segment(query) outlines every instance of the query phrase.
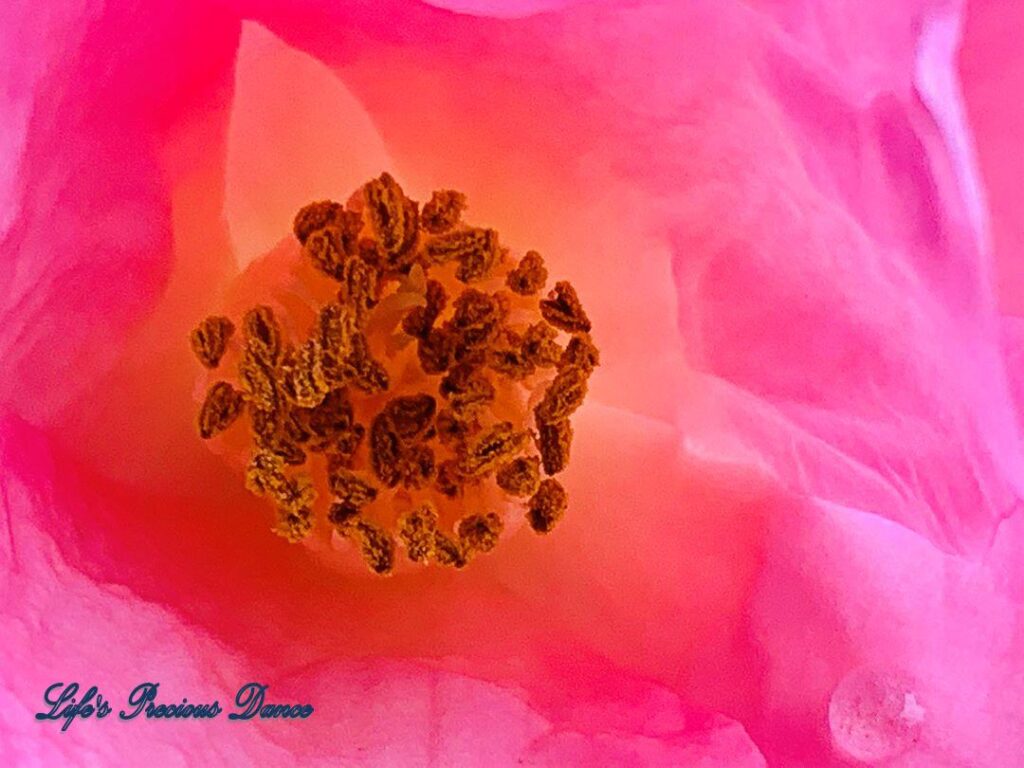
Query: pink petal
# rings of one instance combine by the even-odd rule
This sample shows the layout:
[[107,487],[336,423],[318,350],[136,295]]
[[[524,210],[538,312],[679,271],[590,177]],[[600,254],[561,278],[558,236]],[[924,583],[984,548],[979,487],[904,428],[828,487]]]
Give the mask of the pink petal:
[[[235,679],[263,675],[284,694],[324,699],[324,730],[255,729],[252,743],[228,731],[169,729],[155,756],[187,760],[218,748],[265,760],[290,755],[365,760],[562,764],[838,765],[848,757],[891,753],[905,765],[1006,765],[1019,751],[1021,565],[1013,547],[1020,455],[976,214],[981,209],[951,69],[951,17],[944,5],[913,4],[902,13],[867,13],[857,3],[580,5],[547,15],[532,7],[477,4],[458,14],[414,3],[257,5],[252,12],[283,40],[330,64],[339,83],[313,64],[293,95],[302,103],[328,92],[323,118],[344,120],[397,159],[397,173],[417,196],[449,184],[469,192],[473,219],[497,225],[509,244],[538,248],[580,286],[606,357],[580,421],[569,485],[575,511],[547,541],[520,534],[465,574],[433,573],[378,582],[342,563],[332,569],[262,531],[262,509],[214,459],[196,448],[191,422],[191,361],[182,338],[223,287],[231,241],[219,214],[224,200],[234,242],[254,251],[317,170],[284,153],[268,170],[305,169],[261,200],[251,184],[267,172],[243,140],[229,160],[239,197],[220,189],[228,114],[221,97],[235,24],[191,16],[178,23],[208,35],[179,94],[140,102],[137,59],[121,61],[85,127],[86,148],[64,149],[44,126],[26,131],[23,99],[3,140],[41,142],[19,171],[38,190],[53,155],[67,168],[124,147],[133,179],[144,179],[143,237],[122,252],[80,225],[109,211],[105,174],[75,176],[66,220],[61,262],[38,244],[51,219],[22,204],[3,245],[18,278],[0,303],[0,318],[38,328],[38,345],[0,334],[15,371],[0,387],[19,413],[60,432],[43,438],[14,418],[2,422],[5,507],[11,540],[10,615],[26,628],[4,651],[6,661],[39,664],[0,687],[27,714],[55,667],[127,687],[137,673],[108,652],[119,643],[184,692],[232,689]],[[849,718],[851,696],[879,681],[920,695],[920,731]],[[127,750],[153,730],[89,729],[75,727],[75,741],[47,741],[44,749]],[[109,271],[85,270],[71,297],[46,288],[47,269],[70,273],[114,252]],[[275,65],[239,73],[272,81],[298,60],[270,39]],[[90,360],[79,381],[59,377],[52,361],[67,349]],[[37,751],[39,733],[21,717],[6,724],[20,750]],[[279,94],[263,103],[241,101],[232,119],[280,114]],[[110,278],[129,271],[140,284],[118,282],[127,310],[112,317]],[[94,46],[114,49],[117,21],[90,29]],[[983,565],[938,552],[933,545],[989,556]],[[178,69],[159,59],[153,81],[176,83]],[[52,628],[37,617],[70,610],[67,628]],[[318,153],[338,146],[341,136],[319,133]],[[700,377],[685,370],[677,327]],[[97,124],[123,102],[129,117]]]
[[[602,660],[587,667],[528,668],[541,656],[535,652],[504,656],[504,663],[526,667],[526,680],[539,673],[532,686],[490,683],[479,676],[489,666],[471,658],[449,659],[446,665],[477,670],[472,676],[422,663],[399,663],[382,659],[343,661],[370,625],[365,621],[334,628],[306,608],[299,627],[292,626],[287,611],[273,615],[262,603],[238,632],[267,635],[267,616],[276,615],[275,629],[292,640],[275,639],[267,656],[252,652],[259,644],[242,640],[249,653],[241,655],[219,637],[194,626],[182,617],[215,596],[225,574],[207,572],[212,581],[201,586],[187,569],[158,568],[150,575],[164,586],[196,597],[174,600],[175,612],[148,601],[138,593],[76,568],[65,555],[68,537],[51,533],[67,527],[72,495],[87,499],[76,486],[84,480],[60,472],[44,437],[9,417],[1,423],[0,464],[6,468],[0,489],[7,532],[0,563],[6,573],[4,623],[10,630],[0,648],[1,667],[18,673],[0,678],[0,697],[5,715],[0,725],[6,756],[20,764],[113,762],[142,748],[154,764],[300,761],[308,765],[340,761],[369,766],[447,764],[605,765],[610,758],[641,766],[667,766],[691,759],[713,767],[764,766],[764,762],[740,726],[724,718],[691,713],[671,691],[621,672]],[[219,702],[228,711],[236,687],[253,679],[269,684],[277,702],[313,702],[316,712],[299,725],[271,721],[229,722],[225,713],[211,721],[115,721],[127,693],[141,681],[159,681],[162,702]],[[113,720],[77,720],[62,734],[59,723],[38,723],[32,715],[43,710],[41,692],[56,681],[96,685],[115,706]],[[309,663],[310,646],[326,641],[338,649]],[[331,612],[345,623],[350,610],[336,603]],[[416,606],[405,602],[407,620],[417,624]],[[251,582],[250,602],[261,592],[258,582]],[[505,681],[525,675],[505,670]],[[91,532],[76,543],[88,548]]]
[[[117,360],[125,336],[152,308],[169,281],[172,247],[180,254],[188,247],[172,229],[172,216],[202,239],[206,258],[190,268],[197,285],[213,281],[225,263],[218,260],[217,226],[208,218],[217,209],[194,204],[202,196],[215,201],[222,174],[217,165],[218,121],[223,119],[224,80],[231,59],[238,22],[205,6],[167,6],[142,15],[129,8],[107,9],[94,2],[51,9],[32,6],[17,12],[3,30],[12,84],[2,130],[12,173],[3,180],[2,263],[6,278],[0,296],[0,347],[5,363],[0,385],[0,397],[36,421],[50,420]],[[196,158],[196,141],[215,151]]]
[[978,161],[984,181],[986,202],[991,216],[990,237],[997,264],[1000,306],[1006,312],[1019,316],[1024,310],[1021,287],[1024,282],[1024,268],[1020,256],[1024,248],[1024,221],[1019,200],[1019,180],[1024,174],[1024,154],[1021,150],[1019,138],[1024,127],[1024,105],[1010,94],[1019,93],[1024,77],[1024,59],[1013,32],[1024,23],[1024,8],[1015,3],[974,0],[967,5],[959,63],[966,105],[977,150]]
[[[784,765],[823,764],[825,754],[899,766],[1001,766],[1013,764],[1024,751],[1024,732],[1017,714],[1024,703],[1024,673],[1021,666],[1024,636],[1019,596],[1019,554],[1009,555],[1010,541],[1020,536],[1020,515],[1008,520],[999,534],[991,566],[940,553],[925,539],[877,516],[832,504],[795,510],[772,526],[751,623],[752,638],[766,657],[764,727],[747,720],[756,741],[768,756]],[[1016,598],[1007,594],[999,560],[1008,556],[1017,561]],[[870,705],[880,687],[896,700],[896,716]]]
[[[956,20],[941,7],[922,9],[886,27],[868,28],[866,46],[889,57],[880,71],[849,68],[843,49],[807,57],[804,46],[854,20],[844,8],[771,27],[760,70],[744,75],[742,97],[715,99],[730,132],[705,131],[692,152],[694,169],[686,198],[703,202],[698,218],[684,213],[674,230],[675,268],[681,303],[680,323],[694,362],[708,375],[704,411],[691,420],[694,439],[708,450],[750,456],[795,491],[879,514],[925,534],[944,549],[982,551],[1021,491],[1021,453],[993,314],[992,277],[979,247],[977,190],[952,70]],[[725,424],[736,435],[729,441],[717,434]]]

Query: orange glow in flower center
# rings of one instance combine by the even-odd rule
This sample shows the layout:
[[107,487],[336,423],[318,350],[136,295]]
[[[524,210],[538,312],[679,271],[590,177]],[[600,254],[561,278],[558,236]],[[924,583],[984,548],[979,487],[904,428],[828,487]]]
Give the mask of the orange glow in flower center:
[[209,316],[192,331],[191,344],[201,363],[212,371],[230,360],[239,373],[236,385],[219,379],[209,386],[199,416],[199,434],[203,439],[238,440],[239,431],[230,428],[248,415],[246,487],[273,503],[278,515],[274,531],[291,541],[301,541],[323,522],[356,545],[372,572],[391,573],[399,544],[411,561],[464,567],[475,555],[493,550],[502,534],[510,498],[524,510],[530,526],[539,533],[549,533],[567,509],[567,494],[555,476],[568,465],[572,433],[569,417],[582,404],[598,353],[589,336],[590,323],[570,283],[560,282],[541,300],[548,273],[539,254],[531,250],[514,264],[494,231],[462,223],[466,197],[452,190],[437,191],[421,209],[387,173],[363,185],[345,205],[328,201],[307,205],[295,217],[294,233],[321,280],[334,282],[336,296],[321,307],[311,307],[307,336],[289,340],[272,306],[258,305],[244,314],[240,340],[229,317]]

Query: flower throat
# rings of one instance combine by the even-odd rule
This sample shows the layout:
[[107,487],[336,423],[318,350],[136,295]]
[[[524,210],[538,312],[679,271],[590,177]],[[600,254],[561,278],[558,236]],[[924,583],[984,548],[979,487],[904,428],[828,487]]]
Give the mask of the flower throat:
[[588,379],[600,359],[589,334],[592,326],[570,282],[559,282],[541,299],[549,276],[542,257],[534,250],[513,261],[494,230],[463,224],[466,196],[453,190],[436,191],[421,209],[387,173],[363,185],[345,205],[330,200],[306,205],[294,218],[294,234],[319,277],[338,286],[333,300],[314,308],[307,337],[290,340],[271,305],[254,306],[241,317],[241,339],[227,316],[208,316],[191,333],[191,345],[202,365],[213,371],[230,359],[238,372],[235,384],[219,379],[208,386],[198,419],[199,435],[209,441],[243,420],[249,424],[246,487],[271,502],[276,510],[275,532],[293,542],[304,540],[323,522],[356,546],[372,572],[384,575],[394,570],[398,545],[412,562],[460,567],[497,546],[511,510],[519,509],[535,532],[548,534],[567,511],[567,493],[555,476],[567,468],[573,434],[569,418],[585,399]]

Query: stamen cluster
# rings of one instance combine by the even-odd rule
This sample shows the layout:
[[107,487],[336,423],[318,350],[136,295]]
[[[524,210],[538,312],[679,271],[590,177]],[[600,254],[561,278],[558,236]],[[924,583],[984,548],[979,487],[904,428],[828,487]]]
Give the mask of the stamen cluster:
[[541,299],[548,276],[541,254],[530,250],[514,264],[495,231],[464,224],[465,195],[452,190],[437,191],[421,209],[387,173],[365,184],[345,205],[328,200],[307,205],[294,218],[294,233],[312,266],[337,286],[335,298],[320,308],[306,338],[288,339],[271,305],[254,306],[241,319],[241,341],[233,344],[235,325],[228,317],[209,316],[192,331],[191,344],[202,366],[215,370],[232,350],[237,360],[238,383],[216,380],[209,387],[197,420],[201,438],[212,439],[247,414],[252,446],[244,480],[248,489],[272,502],[278,515],[274,531],[293,542],[307,538],[315,528],[318,491],[311,470],[321,463],[330,500],[319,514],[339,535],[355,543],[372,572],[387,574],[394,569],[397,541],[411,561],[462,567],[476,555],[494,550],[505,526],[501,509],[478,507],[504,497],[525,505],[527,521],[537,533],[549,533],[567,510],[567,493],[555,476],[568,466],[573,434],[570,419],[587,395],[589,377],[599,362],[589,320],[571,283],[561,280]]

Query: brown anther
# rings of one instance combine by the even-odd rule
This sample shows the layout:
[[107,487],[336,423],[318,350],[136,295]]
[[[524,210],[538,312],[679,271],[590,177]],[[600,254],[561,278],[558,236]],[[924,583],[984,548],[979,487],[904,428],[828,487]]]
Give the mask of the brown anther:
[[527,328],[523,336],[522,353],[527,360],[539,368],[548,368],[556,366],[563,353],[562,349],[556,341],[557,331],[545,322],[538,321]]
[[452,411],[457,414],[464,415],[471,411],[487,405],[494,401],[496,393],[494,386],[483,372],[466,365],[460,365],[451,369],[445,377],[440,381],[439,389],[440,395],[448,400]]
[[316,231],[329,226],[337,227],[343,234],[343,244],[347,244],[346,251],[354,247],[354,239],[363,225],[359,214],[348,211],[339,203],[332,201],[321,201],[306,205],[298,212],[293,222],[293,231],[300,244],[305,245],[309,237]]
[[[315,435],[309,426],[310,415],[315,409],[306,409],[294,407],[289,407],[281,422],[280,430],[285,438],[298,445],[307,445]],[[334,393],[329,393],[326,399],[331,397]],[[254,427],[254,433],[260,434]]]
[[304,244],[312,232],[334,223],[345,207],[339,203],[325,200],[308,204],[299,210],[293,221],[293,231],[300,244]]
[[591,324],[572,285],[566,281],[559,281],[545,299],[540,302],[540,310],[543,318],[559,329],[572,333],[587,332],[591,331]]
[[356,255],[349,259],[343,266],[341,279],[342,285],[338,295],[339,301],[346,306],[351,308],[357,324],[362,325],[371,309],[378,303],[380,294],[379,275],[378,270]]
[[442,284],[435,280],[427,280],[425,295],[426,302],[425,306],[418,306],[409,311],[403,319],[402,324],[403,330],[413,337],[422,339],[426,338],[432,329],[437,318],[445,308],[447,301],[447,295]]
[[228,341],[236,328],[229,318],[221,316],[210,316],[203,320],[190,334],[190,344],[197,357],[204,366],[212,369],[218,366],[226,350]]
[[272,487],[269,494],[276,502],[280,509],[294,512],[311,507],[317,495],[310,478],[305,475],[300,475],[293,478],[286,478],[282,484],[278,484]]
[[420,227],[431,234],[439,234],[449,231],[458,224],[462,213],[466,206],[466,199],[463,193],[453,190],[445,190],[434,191],[431,200],[424,205],[420,219]]
[[402,485],[408,490],[418,490],[426,487],[434,481],[437,472],[435,454],[431,447],[420,444],[405,449],[398,466],[399,475]]
[[542,481],[537,491],[530,500],[527,515],[528,520],[531,526],[536,532],[544,534],[549,533],[562,518],[567,508],[568,500],[567,493],[561,484],[556,480],[548,478]]
[[380,481],[388,487],[395,487],[400,483],[411,489],[423,488],[433,480],[436,475],[435,457],[432,448],[414,441],[426,435],[426,431],[432,429],[433,411],[429,411],[429,419],[421,412],[417,418],[406,412],[396,422],[395,413],[386,409],[375,417],[371,425],[370,447],[373,470]]
[[495,339],[507,314],[508,308],[505,298],[499,294],[491,295],[475,289],[466,289],[454,300],[454,314],[450,325],[453,332],[457,334],[457,341],[454,357],[460,361],[468,357],[475,350],[483,350]]
[[432,504],[427,503],[403,515],[398,522],[399,537],[405,546],[409,560],[420,563],[426,563],[434,556],[438,519],[437,513]]
[[293,441],[282,435],[277,435],[269,440],[259,440],[258,443],[262,449],[266,450],[281,458],[284,463],[291,466],[299,466],[305,463],[307,458],[306,454],[302,447]]
[[255,494],[267,496],[274,500],[280,510],[299,514],[302,509],[311,508],[317,495],[309,477],[302,475],[291,479],[283,472],[284,462],[280,457],[263,449],[253,456],[246,470],[246,487]]
[[496,513],[487,513],[483,514],[471,514],[461,519],[457,526],[458,537],[464,551],[468,553],[486,553],[491,551],[497,546],[498,540],[503,529],[502,519]]
[[512,496],[523,498],[533,495],[537,491],[540,481],[540,459],[534,455],[530,457],[521,457],[514,459],[499,469],[496,475],[496,480],[499,487]]
[[285,413],[281,410],[265,410],[253,407],[249,411],[256,445],[261,449],[277,456],[286,464],[296,466],[304,464],[306,460],[306,454],[302,447],[306,434],[298,426],[294,418],[294,410]]
[[449,459],[442,462],[438,467],[435,485],[438,491],[447,496],[453,498],[457,496],[461,491],[465,480],[459,468],[459,461],[455,459]]
[[336,502],[331,505],[328,511],[327,518],[329,523],[331,523],[340,534],[347,535],[350,530],[359,519],[360,509],[344,502]]
[[258,407],[251,403],[249,409],[250,419],[253,433],[259,446],[263,447],[274,444],[283,434],[286,438],[283,427],[283,412],[279,409],[266,409]]
[[357,425],[355,424],[352,404],[344,387],[330,390],[316,407],[292,409],[288,424],[293,424],[294,431],[305,435],[313,451],[325,450],[333,445],[337,437],[353,431]]
[[538,428],[538,444],[545,472],[548,475],[553,475],[564,470],[568,464],[573,431],[568,418],[564,420],[552,423],[539,423]]
[[470,283],[479,281],[489,276],[500,256],[497,239],[497,233],[492,230],[486,230],[485,235],[479,247],[471,249],[462,254],[459,259],[459,264],[456,270],[456,278],[463,283]]
[[434,320],[429,314],[426,307],[420,306],[415,306],[403,317],[401,326],[403,331],[414,338],[423,339],[430,333]]
[[286,396],[290,401],[303,408],[312,408],[320,404],[330,389],[330,383],[325,372],[323,350],[318,339],[309,340],[299,347],[292,359],[288,360],[282,365],[283,389]]
[[349,362],[354,350],[354,339],[359,333],[356,315],[338,303],[328,303],[319,310],[317,322],[317,336],[321,349],[321,358],[325,379],[332,385],[342,384],[353,373]]
[[[587,394],[587,379],[599,361],[587,317],[571,284],[562,281],[543,297],[549,273],[542,257],[532,250],[512,265],[496,231],[462,222],[466,196],[453,190],[437,190],[422,210],[386,172],[363,186],[347,205],[328,200],[311,203],[297,212],[292,229],[318,276],[306,265],[294,274],[302,283],[288,307],[335,292],[335,298],[319,308],[309,337],[288,339],[270,306],[256,306],[243,316],[237,385],[219,382],[209,389],[198,417],[200,434],[207,439],[235,421],[243,409],[248,413],[253,454],[245,470],[245,486],[271,503],[276,511],[275,532],[292,542],[308,537],[323,509],[314,506],[317,494],[312,478],[293,467],[326,468],[327,519],[334,530],[357,546],[373,573],[391,573],[398,540],[412,561],[463,568],[472,557],[495,548],[506,520],[499,511],[465,515],[460,504],[487,504],[494,493],[526,500],[531,527],[547,533],[565,513],[567,498],[562,485],[541,475],[563,471],[568,462],[573,431],[568,420]],[[202,365],[212,369],[222,362],[234,327],[226,317],[210,316],[191,332],[190,343]],[[458,520],[453,530],[440,530],[440,512],[428,500],[446,497],[444,516]],[[573,336],[564,350],[558,339],[562,330]],[[541,372],[556,367],[552,382]],[[379,396],[394,385],[393,396]]]
[[355,422],[350,428],[334,435],[331,443],[328,449],[334,454],[346,461],[351,462],[353,457],[364,437],[366,431],[364,426]]
[[482,279],[488,275],[499,258],[498,234],[493,230],[487,229],[472,228],[450,232],[437,237],[426,244],[427,265],[442,264],[452,261],[458,261],[456,276],[461,282],[468,283]]
[[[310,450],[316,452],[326,451],[350,459],[360,443],[365,433],[364,427],[354,421],[353,410],[345,389],[341,388],[330,391],[318,405],[310,409],[292,409],[285,431],[297,442],[305,442]],[[305,435],[305,440],[300,439]]]
[[213,384],[208,391],[201,407],[198,420],[199,434],[204,439],[208,439],[229,427],[240,415],[244,406],[243,396],[238,392],[227,382],[220,381]]
[[526,253],[515,268],[508,273],[506,283],[510,290],[517,294],[525,296],[535,294],[543,288],[548,278],[548,273],[541,256],[538,252],[531,250]]
[[538,424],[562,421],[572,414],[582,403],[588,391],[587,382],[587,373],[579,368],[565,368],[558,372],[555,378],[548,387],[541,401],[534,410],[535,416]]
[[488,364],[490,368],[499,373],[514,380],[523,380],[536,372],[536,366],[527,356],[524,351],[524,340],[521,335],[510,329],[503,329],[499,334],[493,345],[488,349]]
[[258,358],[248,347],[239,364],[239,375],[243,389],[253,409],[264,412],[268,418],[272,418],[275,430],[279,422],[279,412],[281,404],[277,383],[271,369]]
[[260,451],[253,456],[246,469],[245,478],[245,483],[248,490],[257,495],[273,495],[284,483],[287,479],[283,471],[283,459],[267,451]]
[[377,418],[390,420],[390,428],[403,444],[407,444],[432,437],[434,433],[434,418],[437,410],[435,398],[427,394],[417,394],[417,395],[401,396],[391,399]]
[[434,558],[439,564],[459,569],[464,568],[468,561],[467,555],[460,543],[442,532],[435,532],[434,553]]
[[403,254],[409,253],[416,241],[418,221],[418,207],[416,203],[406,198],[400,186],[388,173],[383,173],[380,177],[367,183],[363,188],[363,192],[368,220],[386,257],[385,267],[389,270],[400,270],[412,262],[411,253],[409,258],[401,258]]
[[333,226],[328,226],[317,230],[310,234],[304,245],[304,251],[316,269],[331,278],[339,281],[343,280],[345,263],[348,258],[343,241],[343,234],[340,228]]
[[268,306],[260,305],[249,310],[243,318],[243,329],[246,346],[246,352],[262,364],[271,368],[275,367],[279,361],[283,350],[281,329],[275,317],[272,309]]
[[336,303],[329,303],[321,309],[318,318],[317,340],[321,348],[322,369],[325,381],[329,385],[351,382],[355,387],[368,394],[373,394],[387,389],[389,385],[389,376],[384,366],[372,357],[365,334],[358,327],[356,313]]
[[357,520],[348,530],[350,535],[357,541],[364,560],[372,571],[379,575],[387,575],[393,570],[394,564],[395,544],[390,535],[383,528],[364,520]]
[[568,344],[558,363],[559,368],[575,367],[589,373],[600,364],[599,350],[594,344],[589,334],[580,334],[573,337]]
[[426,304],[426,308],[430,316],[435,319],[442,313],[447,304],[448,297],[443,284],[436,280],[430,279],[426,283],[425,296]]
[[441,374],[450,367],[454,359],[458,338],[451,332],[438,328],[434,328],[424,337],[419,340],[417,352],[422,371],[429,375]]
[[378,492],[376,488],[345,467],[343,462],[332,456],[328,462],[328,480],[332,493],[343,503],[359,509],[373,502],[376,498]]
[[291,543],[296,543],[308,537],[312,530],[313,524],[313,512],[311,507],[301,507],[296,509],[279,508],[277,523],[273,531]]
[[436,418],[436,427],[439,440],[442,444],[447,445],[460,442],[464,442],[467,437],[477,433],[480,429],[480,422],[473,411],[465,412],[457,412],[449,407],[440,410]]
[[377,478],[387,487],[396,487],[401,479],[400,463],[402,458],[402,448],[400,439],[396,433],[392,420],[382,413],[377,415],[371,424],[370,431],[370,452],[372,467]]
[[390,382],[387,370],[380,362],[370,357],[367,353],[357,359],[355,373],[352,379],[352,384],[366,394],[374,394],[385,391],[389,388]]
[[475,439],[471,445],[466,448],[461,456],[460,471],[469,478],[478,478],[488,475],[525,447],[529,440],[527,432],[517,430],[510,422],[501,422],[490,428]]

